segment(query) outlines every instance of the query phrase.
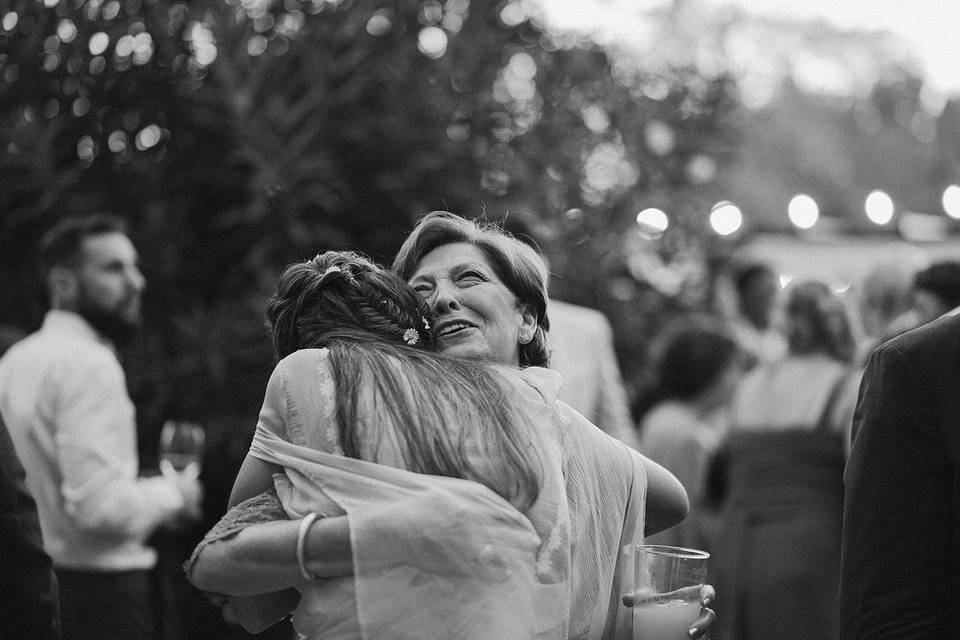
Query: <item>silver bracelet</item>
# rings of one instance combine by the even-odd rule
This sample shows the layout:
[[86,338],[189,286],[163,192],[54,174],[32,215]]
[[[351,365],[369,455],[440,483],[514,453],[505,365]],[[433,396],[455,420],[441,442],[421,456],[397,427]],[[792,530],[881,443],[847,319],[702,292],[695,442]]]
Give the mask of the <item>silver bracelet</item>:
[[296,557],[300,572],[304,579],[311,583],[319,582],[320,578],[312,574],[306,566],[305,555],[306,537],[311,526],[316,520],[319,517],[317,513],[311,512],[302,519],[299,526],[296,548]]

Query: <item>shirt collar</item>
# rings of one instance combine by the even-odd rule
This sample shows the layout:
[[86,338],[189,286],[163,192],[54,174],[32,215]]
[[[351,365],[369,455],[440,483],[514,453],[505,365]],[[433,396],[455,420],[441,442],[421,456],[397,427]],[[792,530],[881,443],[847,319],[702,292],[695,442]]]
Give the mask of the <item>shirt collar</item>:
[[112,342],[101,334],[84,318],[76,312],[59,309],[49,309],[45,315],[42,328],[46,331],[50,331],[61,334],[68,334],[76,338],[99,343],[105,345],[115,352],[115,348]]

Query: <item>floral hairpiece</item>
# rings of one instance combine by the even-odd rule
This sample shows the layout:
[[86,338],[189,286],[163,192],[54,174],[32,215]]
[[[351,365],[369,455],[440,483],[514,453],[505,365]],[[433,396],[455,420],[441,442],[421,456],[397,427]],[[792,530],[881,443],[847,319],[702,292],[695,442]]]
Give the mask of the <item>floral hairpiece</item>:
[[420,337],[419,332],[413,328],[409,328],[404,331],[402,338],[407,345],[412,346],[416,345],[419,341]]

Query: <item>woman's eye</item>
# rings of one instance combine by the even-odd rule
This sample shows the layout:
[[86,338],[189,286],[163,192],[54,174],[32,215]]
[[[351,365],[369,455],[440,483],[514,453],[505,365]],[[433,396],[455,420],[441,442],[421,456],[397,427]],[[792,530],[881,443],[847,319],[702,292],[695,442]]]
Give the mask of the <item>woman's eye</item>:
[[478,271],[467,271],[460,275],[461,280],[465,279],[476,280],[480,280],[485,281],[486,277]]

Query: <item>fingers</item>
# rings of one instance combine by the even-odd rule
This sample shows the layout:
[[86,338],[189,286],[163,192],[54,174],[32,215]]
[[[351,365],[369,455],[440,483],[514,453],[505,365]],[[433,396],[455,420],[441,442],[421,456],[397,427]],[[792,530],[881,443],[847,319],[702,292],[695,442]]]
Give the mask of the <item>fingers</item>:
[[703,607],[709,607],[716,597],[716,593],[714,587],[708,584],[704,584],[700,589],[700,601]]
[[688,636],[693,640],[707,637],[710,629],[716,621],[716,614],[711,608],[703,608],[699,617],[694,622],[688,632]]

